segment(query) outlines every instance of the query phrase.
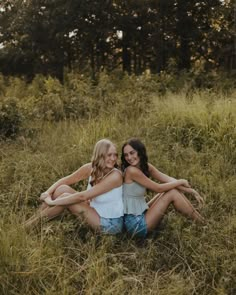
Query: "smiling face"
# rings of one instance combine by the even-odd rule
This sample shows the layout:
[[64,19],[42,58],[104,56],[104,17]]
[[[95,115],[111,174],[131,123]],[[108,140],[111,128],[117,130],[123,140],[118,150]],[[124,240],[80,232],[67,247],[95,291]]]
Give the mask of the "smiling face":
[[105,157],[105,164],[106,168],[111,169],[113,169],[117,162],[118,156],[116,148],[114,145],[111,145],[109,148]]
[[137,151],[130,145],[129,144],[125,146],[123,150],[124,158],[128,164],[132,166],[139,167],[140,162],[140,158]]
[[101,139],[95,145],[91,161],[92,165],[91,180],[89,184],[94,185],[98,183],[102,180],[105,175],[117,165],[117,157],[118,159],[117,151],[115,146],[110,140],[106,139]]

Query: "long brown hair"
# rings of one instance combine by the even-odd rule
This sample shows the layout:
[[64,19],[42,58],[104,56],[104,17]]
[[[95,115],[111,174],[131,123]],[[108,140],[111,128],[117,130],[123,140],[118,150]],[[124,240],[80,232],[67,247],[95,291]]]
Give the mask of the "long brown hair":
[[124,150],[125,146],[129,145],[135,150],[136,150],[140,159],[140,169],[148,178],[150,175],[148,164],[148,158],[146,149],[145,145],[138,139],[136,138],[132,138],[127,141],[127,142],[123,144],[122,148],[121,161],[121,168],[123,172],[129,165],[129,164],[125,159]]
[[105,175],[106,174],[105,171],[106,167],[105,162],[106,156],[110,147],[113,146],[115,146],[110,140],[106,139],[102,139],[97,142],[94,148],[94,149],[91,161],[92,161],[92,167],[91,180],[90,184],[93,185],[97,184]]

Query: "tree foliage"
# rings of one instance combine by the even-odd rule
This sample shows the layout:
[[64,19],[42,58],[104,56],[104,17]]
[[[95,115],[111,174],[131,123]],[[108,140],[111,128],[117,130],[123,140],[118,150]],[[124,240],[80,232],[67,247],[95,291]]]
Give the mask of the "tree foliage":
[[[232,1],[209,0],[211,1],[157,0],[139,1],[107,0],[94,1],[84,0],[79,1],[71,0],[66,1],[58,0],[2,0],[0,6],[0,71],[5,74],[12,74],[25,75],[32,79],[37,73],[54,75],[63,81],[63,72],[65,68],[74,69],[90,73],[92,77],[102,70],[110,71],[118,67],[129,73],[139,74],[148,69],[154,74],[174,66],[176,70],[190,69],[198,62],[202,63],[206,69],[215,68],[222,64],[226,66],[229,59],[235,58],[235,46],[234,5]],[[232,68],[232,64],[227,67]]]

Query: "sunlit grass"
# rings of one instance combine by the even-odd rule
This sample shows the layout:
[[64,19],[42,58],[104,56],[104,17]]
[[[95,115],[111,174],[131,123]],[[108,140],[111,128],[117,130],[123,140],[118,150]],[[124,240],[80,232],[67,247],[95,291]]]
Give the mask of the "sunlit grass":
[[[153,104],[148,104],[144,114],[140,113],[140,105],[128,104],[129,112],[121,112],[117,105],[111,106],[111,114],[105,112],[97,116],[79,120],[66,120],[55,123],[38,120],[31,122],[25,122],[24,130],[16,140],[0,142],[0,198],[1,202],[0,239],[0,293],[4,295],[15,294],[64,294],[138,294],[209,295],[222,294],[233,295],[236,291],[235,279],[236,275],[236,242],[235,195],[236,149],[236,103],[234,95],[229,96],[217,95],[205,91],[193,93],[189,96],[169,93],[161,97],[154,91],[150,95]],[[146,143],[149,154],[149,160],[163,171],[175,177],[187,178],[206,198],[206,204],[201,212],[209,222],[205,228],[194,224],[170,210],[163,223],[163,229],[152,235],[145,241],[132,240],[125,235],[114,237],[101,235],[92,231],[73,216],[66,214],[62,217],[41,225],[36,229],[27,232],[21,225],[39,206],[38,195],[59,178],[74,171],[82,164],[89,161],[95,141],[105,137],[115,141],[119,152],[123,142],[131,136],[137,136]],[[82,183],[77,189],[86,187],[86,183]]]

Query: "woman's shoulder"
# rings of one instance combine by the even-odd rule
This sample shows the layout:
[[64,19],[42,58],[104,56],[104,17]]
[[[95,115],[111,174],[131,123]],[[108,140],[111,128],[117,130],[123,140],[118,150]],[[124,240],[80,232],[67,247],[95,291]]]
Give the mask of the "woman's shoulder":
[[86,172],[89,176],[91,174],[92,168],[92,163],[90,162],[88,163],[87,163],[82,166],[81,166],[80,170],[84,171],[85,174]]
[[132,166],[128,166],[125,171],[126,176],[127,175],[130,175],[143,174],[143,173],[139,168]]
[[104,176],[103,178],[111,177],[111,176],[120,178],[121,176],[122,178],[122,172],[121,170],[117,168],[114,168],[111,170],[105,175]]
[[90,163],[88,163],[83,165],[75,171],[72,175],[76,177],[78,182],[79,181],[87,178],[90,176],[92,169],[92,164]]
[[92,163],[90,162],[85,164],[84,163],[83,167],[86,167],[91,169],[92,167]]
[[123,183],[123,179],[122,172],[118,169],[116,168],[111,171],[110,172],[106,177],[103,177],[109,181],[113,181],[120,185]]
[[114,168],[111,172],[110,174],[112,175],[116,175],[116,177],[120,177],[118,178],[122,177],[122,171],[120,169],[116,168]]

